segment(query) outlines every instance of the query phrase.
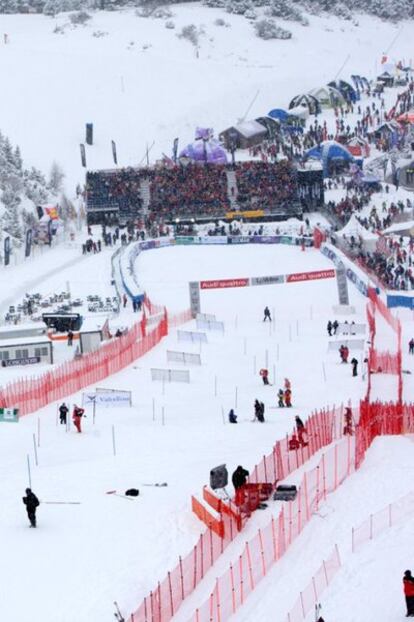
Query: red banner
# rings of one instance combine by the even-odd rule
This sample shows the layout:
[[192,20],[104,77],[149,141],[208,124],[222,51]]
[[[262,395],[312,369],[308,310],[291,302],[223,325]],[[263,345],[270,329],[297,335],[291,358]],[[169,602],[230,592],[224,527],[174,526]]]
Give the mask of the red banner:
[[314,271],[310,272],[294,273],[286,276],[286,282],[296,282],[312,280],[331,278],[335,277],[335,269],[327,269],[329,270]]
[[238,279],[222,279],[202,281],[200,283],[200,289],[230,288],[235,287],[245,287],[249,285],[249,278],[240,278]]

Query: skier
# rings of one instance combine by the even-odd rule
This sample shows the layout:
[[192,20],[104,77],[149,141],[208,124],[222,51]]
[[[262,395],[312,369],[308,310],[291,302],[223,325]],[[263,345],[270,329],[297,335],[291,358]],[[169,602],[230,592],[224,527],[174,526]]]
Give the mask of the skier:
[[327,324],[327,331],[329,336],[332,336],[332,332],[333,326],[331,321],[329,320]]
[[349,333],[349,325],[347,320],[346,319],[343,325],[342,334],[344,335],[348,335]]
[[344,420],[345,426],[344,424],[343,434],[346,435],[353,435],[353,430],[352,421],[353,419],[352,415],[352,411],[350,407],[346,407],[345,409],[344,416]]
[[237,415],[235,414],[233,409],[231,409],[228,415],[229,423],[236,424],[237,424]]
[[124,292],[123,297],[123,307],[125,308],[127,304],[128,299],[126,294]]
[[67,419],[67,415],[69,411],[69,410],[65,403],[63,402],[60,406],[59,408],[60,424],[62,424],[66,425]]
[[285,406],[284,401],[284,392],[282,388],[280,388],[277,395],[278,399],[278,407],[282,408],[283,407]]
[[414,338],[410,338],[412,339],[409,342],[409,354],[414,354]]
[[256,420],[259,421],[260,421],[261,413],[261,404],[257,398],[254,403],[254,419],[251,421],[255,422]]
[[351,360],[352,370],[352,376],[354,377],[358,375],[357,373],[358,361],[354,356]]
[[332,322],[332,326],[334,333],[335,336],[337,333],[337,329],[338,331],[339,324],[337,320],[334,320],[333,324]]
[[339,349],[339,351],[341,359],[341,363],[346,363],[348,362],[349,350],[347,346],[345,346],[342,344]]
[[26,496],[22,498],[23,502],[26,506],[26,509],[30,524],[31,527],[36,527],[36,509],[39,505],[39,501],[35,494],[31,490],[30,488],[26,488],[25,493],[26,491]]
[[288,378],[284,378],[284,386],[285,390],[291,390],[291,383],[289,379]]
[[232,481],[235,491],[235,502],[237,506],[242,505],[244,498],[244,494],[243,487],[246,483],[249,472],[241,466],[239,465],[232,475]]
[[410,570],[405,570],[403,580],[404,592],[406,601],[407,609],[406,617],[414,617],[414,578],[412,575]]
[[266,319],[269,319],[269,321],[272,321],[270,311],[268,307],[266,306],[264,310],[264,317],[263,321],[266,321]]
[[267,369],[261,369],[259,373],[262,378],[263,384],[265,385],[269,385],[268,374],[269,373]]
[[83,408],[79,407],[75,404],[74,407],[72,418],[75,426],[79,434],[80,432],[81,434],[81,419],[85,412]]
[[67,334],[67,344],[68,346],[72,346],[73,342],[73,335],[74,337],[72,330],[69,330]]
[[257,415],[258,421],[262,423],[265,422],[264,414],[265,410],[265,407],[263,402],[259,402],[260,407]]
[[291,398],[291,389],[289,388],[285,388],[284,394],[284,398],[285,406],[288,407],[292,407]]

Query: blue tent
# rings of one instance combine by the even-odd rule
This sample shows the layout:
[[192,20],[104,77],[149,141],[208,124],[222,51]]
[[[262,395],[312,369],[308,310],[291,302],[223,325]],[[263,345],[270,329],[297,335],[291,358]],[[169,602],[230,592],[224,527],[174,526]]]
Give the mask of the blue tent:
[[308,150],[305,155],[305,159],[316,159],[322,162],[324,176],[329,177],[329,167],[334,161],[338,162],[347,163],[354,162],[354,158],[345,146],[335,141],[325,141],[319,146],[314,147]]
[[274,119],[276,119],[283,123],[283,122],[287,122],[289,115],[285,110],[281,109],[272,109],[268,114],[268,116]]
[[354,103],[360,99],[359,94],[355,88],[349,83],[343,80],[334,80],[330,82],[329,81],[328,85],[333,87],[340,91],[346,100]]

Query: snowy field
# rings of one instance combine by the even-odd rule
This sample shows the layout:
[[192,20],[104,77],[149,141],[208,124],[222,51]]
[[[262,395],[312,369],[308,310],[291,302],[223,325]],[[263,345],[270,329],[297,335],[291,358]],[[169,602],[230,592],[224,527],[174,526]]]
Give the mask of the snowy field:
[[[225,461],[231,471],[240,462],[250,469],[292,426],[295,413],[306,417],[312,408],[352,399],[355,403],[366,390],[361,378],[352,378],[349,366],[340,366],[337,352],[327,353],[326,323],[337,300],[335,279],[317,282],[202,294],[202,309],[225,321],[225,334],[209,334],[208,343],[201,348],[202,368],[192,369],[190,385],[165,385],[150,382],[150,367],[166,367],[166,349],[193,350],[177,343],[175,330],[160,345],[128,369],[103,382],[102,386],[132,390],[133,408],[98,412],[95,423],[88,411],[82,437],[57,424],[56,404],[21,420],[17,426],[3,426],[0,441],[3,468],[7,475],[0,492],[0,523],[9,545],[5,550],[0,578],[4,583],[10,575],[19,577],[19,582],[10,582],[0,601],[1,618],[26,622],[27,612],[18,608],[21,584],[30,583],[31,618],[63,622],[112,619],[112,601],[117,598],[126,612],[132,610],[163,574],[194,544],[202,527],[190,511],[190,495],[201,491],[211,467]],[[332,267],[318,252],[283,246],[250,247],[174,248],[143,253],[136,264],[139,277],[154,302],[165,302],[172,310],[188,306],[186,284],[194,276],[209,278],[312,270]],[[32,468],[32,486],[42,501],[81,501],[80,505],[40,505],[36,540],[29,529],[20,497],[27,484],[27,454]],[[275,392],[286,375],[292,380],[294,408],[288,412],[275,409]],[[254,398],[260,398],[266,405],[266,424],[251,424]],[[276,372],[276,386],[263,388],[258,372],[268,356],[271,377]],[[104,493],[125,488],[139,487],[143,496],[131,501]],[[365,300],[352,289],[350,298],[357,309],[355,320],[364,318]],[[234,406],[241,422],[238,426],[223,425],[223,415]],[[276,321],[271,325],[261,322],[264,305],[276,310]],[[34,466],[33,437],[40,425],[39,467]],[[168,488],[142,487],[144,483],[168,481]],[[115,428],[117,456],[113,455],[112,424]],[[327,382],[323,378],[321,361],[325,361]],[[80,395],[69,398],[70,404],[81,401]],[[82,266],[86,275],[87,260]],[[217,398],[214,390],[217,376]],[[209,262],[205,252],[211,251]]]
[[[171,152],[173,139],[178,135],[181,147],[193,139],[195,126],[213,127],[217,133],[244,116],[251,101],[258,94],[248,116],[252,118],[265,114],[274,107],[286,107],[294,95],[325,84],[337,76],[342,66],[341,79],[356,73],[372,78],[379,72],[382,53],[395,39],[389,56],[408,60],[412,55],[412,25],[409,21],[399,33],[399,26],[383,22],[371,16],[355,16],[359,25],[334,18],[309,17],[309,28],[290,22],[280,24],[292,31],[294,37],[288,41],[264,41],[256,37],[251,23],[243,17],[191,3],[172,6],[175,30],[165,29],[165,20],[137,17],[133,10],[94,13],[87,25],[73,28],[66,13],[55,18],[38,15],[2,15],[2,31],[9,35],[9,44],[0,46],[0,71],[3,78],[0,106],[1,129],[13,143],[20,146],[26,165],[35,165],[47,174],[54,159],[62,166],[67,176],[66,183],[68,193],[73,194],[76,183],[84,181],[84,172],[80,165],[79,143],[84,142],[86,122],[94,122],[95,145],[86,149],[88,168],[113,167],[110,145],[112,139],[117,142],[119,166],[145,164],[146,146],[154,145],[149,154],[151,162]],[[193,45],[176,35],[189,23],[204,28],[205,35],[200,36],[198,59]],[[230,27],[214,25],[217,18],[224,18]],[[57,27],[64,30],[55,34]]]
[[[0,526],[3,538],[0,569],[0,622],[104,622],[113,620],[113,602],[116,598],[126,616],[193,545],[203,528],[191,512],[190,495],[200,493],[212,466],[226,462],[230,473],[239,463],[250,469],[292,427],[296,413],[305,419],[312,409],[351,400],[355,405],[367,389],[361,375],[352,379],[350,366],[340,365],[337,350],[329,352],[326,324],[338,299],[335,279],[314,282],[201,292],[202,312],[213,313],[226,324],[224,334],[212,333],[201,347],[178,343],[176,329],[156,348],[127,369],[101,383],[103,387],[132,390],[131,409],[98,410],[95,420],[88,410],[82,436],[58,424],[56,404],[1,428],[0,451],[3,476],[0,491]],[[1,130],[20,146],[25,163],[48,171],[54,159],[65,168],[68,193],[85,180],[78,153],[86,122],[94,122],[95,144],[86,151],[88,168],[113,167],[109,141],[116,140],[120,166],[144,164],[147,144],[151,161],[171,152],[173,138],[180,137],[180,148],[193,139],[195,125],[214,127],[217,133],[242,117],[257,93],[249,118],[264,114],[274,107],[286,107],[292,96],[333,79],[345,62],[340,78],[355,72],[373,78],[380,70],[380,57],[397,35],[391,56],[408,60],[412,55],[412,23],[403,28],[369,17],[358,17],[359,24],[310,16],[310,27],[281,23],[293,31],[292,41],[264,41],[257,39],[247,19],[191,4],[173,6],[175,30],[166,30],[164,20],[138,18],[133,11],[94,13],[86,27],[71,28],[67,16],[2,16],[2,26],[11,41],[0,46],[0,70],[3,78],[0,102]],[[401,573],[410,566],[412,519],[394,528],[352,556],[349,549],[351,527],[411,490],[414,453],[411,438],[377,438],[361,470],[330,496],[296,542],[235,617],[235,622],[285,622],[287,611],[335,543],[339,545],[344,566],[322,599],[327,622],[390,622],[403,613]],[[318,252],[289,246],[177,247],[141,253],[136,263],[137,278],[154,303],[165,304],[171,313],[188,308],[188,280],[261,276],[332,268],[332,264]],[[59,246],[19,266],[12,266],[0,272],[0,313],[30,291],[61,292],[69,281],[73,298],[91,293],[112,296],[109,250],[92,257],[82,257],[78,238],[75,244]],[[201,353],[202,366],[190,369],[190,385],[151,383],[150,369],[171,367],[166,358],[167,349]],[[216,574],[224,570],[262,520],[266,523],[276,508],[271,504],[248,527],[176,618],[182,622],[208,597]],[[28,483],[28,458],[33,489],[41,500],[36,533],[29,529],[21,498]],[[293,409],[276,410],[276,393],[286,376],[292,381]],[[204,28],[197,57],[192,44],[176,36],[183,26],[193,23]],[[403,368],[414,371],[405,343],[414,335],[413,314],[402,310],[404,351]],[[365,299],[350,285],[350,301],[357,313],[347,319],[365,322]],[[251,423],[255,398],[265,402],[266,424]],[[142,494],[133,501],[105,493],[113,489],[121,492],[137,486]],[[267,365],[273,386],[263,387],[258,370]],[[393,379],[384,377],[381,394],[395,395]],[[405,398],[412,399],[413,376],[405,375]],[[276,320],[271,324],[262,322],[264,305],[268,305]],[[226,416],[235,407],[240,425],[228,426]],[[168,487],[154,488],[143,484],[168,481]],[[80,503],[54,506],[47,501],[75,501]],[[79,394],[68,397],[69,405],[82,402]],[[396,90],[387,91],[387,104],[395,100]],[[228,28],[214,24],[219,16],[228,22]],[[375,576],[376,598],[368,598]],[[328,112],[326,118],[331,128],[335,118]],[[11,378],[1,371],[0,384]],[[384,332],[386,347],[392,337]],[[39,460],[35,466],[34,442]],[[194,329],[194,321],[183,328]]]

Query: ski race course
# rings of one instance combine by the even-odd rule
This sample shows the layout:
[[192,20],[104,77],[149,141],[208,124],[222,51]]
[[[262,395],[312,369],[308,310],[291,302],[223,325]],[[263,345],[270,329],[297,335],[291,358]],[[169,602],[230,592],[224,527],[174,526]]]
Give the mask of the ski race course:
[[[198,541],[206,526],[191,512],[191,495],[200,497],[211,468],[225,462],[230,474],[239,463],[251,471],[278,441],[292,432],[295,414],[306,420],[311,412],[351,402],[357,416],[359,401],[366,395],[365,350],[357,353],[361,363],[358,377],[352,377],[350,366],[340,364],[337,348],[328,351],[328,342],[339,338],[327,338],[326,323],[336,317],[366,324],[366,298],[349,283],[350,302],[356,313],[342,318],[333,312],[338,297],[335,277],[305,282],[201,291],[201,310],[224,322],[224,331],[208,331],[207,344],[178,343],[176,326],[160,343],[123,370],[99,382],[99,387],[132,391],[132,407],[96,408],[87,407],[81,436],[57,422],[57,401],[2,428],[0,447],[4,477],[0,493],[0,519],[4,542],[0,579],[6,587],[0,598],[1,619],[67,622],[113,619],[115,599],[127,620],[170,620],[172,612],[162,609],[156,596],[157,586]],[[289,536],[284,555],[273,565],[266,551],[266,566],[254,557],[254,590],[231,619],[240,620],[302,621],[304,609],[295,603],[303,590],[312,620],[313,600],[305,590],[337,544],[342,567],[329,566],[329,587],[320,597],[327,620],[395,619],[395,610],[403,613],[399,575],[404,566],[410,567],[410,498],[401,512],[395,512],[395,523],[369,542],[370,532],[361,530],[355,553],[351,553],[352,529],[411,492],[411,477],[401,477],[414,469],[411,436],[386,436],[375,440],[358,472],[354,473],[355,438],[341,439],[342,410],[331,428],[338,437],[304,461],[298,470],[291,463],[287,483],[299,484],[307,473],[310,499],[314,471],[322,459],[332,466],[332,450],[341,456],[332,491],[317,497],[316,507],[309,502],[306,519],[300,519],[297,537]],[[189,307],[188,282],[194,280],[230,279],[331,270],[334,264],[319,251],[289,245],[251,245],[166,247],[139,254],[134,267],[137,279],[153,303],[165,305],[171,317]],[[214,611],[213,620],[224,620],[229,603],[222,594],[222,618],[211,595],[222,575],[244,554],[245,545],[279,516],[283,503],[269,500],[267,509],[254,513],[240,534],[235,536],[174,616],[175,621],[203,620]],[[110,292],[109,254],[80,259],[74,268],[67,267],[59,277],[48,276],[41,258],[33,260],[45,274],[41,287],[48,292],[67,280],[80,296],[98,275],[104,291]],[[32,487],[41,500],[36,533],[29,530],[19,494],[28,484],[27,459],[30,464]],[[151,369],[189,369],[190,383],[166,383],[151,381]],[[192,367],[167,361],[167,350],[200,354],[201,365]],[[287,376],[292,382],[293,408],[277,409],[276,394]],[[392,352],[393,337],[387,325],[378,315],[376,341]],[[395,378],[383,374],[387,395],[381,395],[380,383],[372,379],[372,393],[396,401]],[[252,421],[255,398],[265,403],[265,425]],[[373,574],[379,575],[380,596],[373,602],[368,587]],[[129,616],[153,590],[146,615]],[[272,386],[263,386],[258,370],[267,366]],[[238,415],[238,426],[228,425],[227,414],[232,407]],[[122,493],[133,486],[141,490],[138,498],[125,498]],[[30,603],[22,603],[21,588],[30,584]],[[82,392],[66,396],[68,404],[82,403]],[[268,305],[274,322],[263,322],[263,308]],[[197,331],[194,319],[180,326],[180,330]],[[403,333],[411,331],[412,320],[403,319]],[[405,357],[402,368],[413,369]]]

